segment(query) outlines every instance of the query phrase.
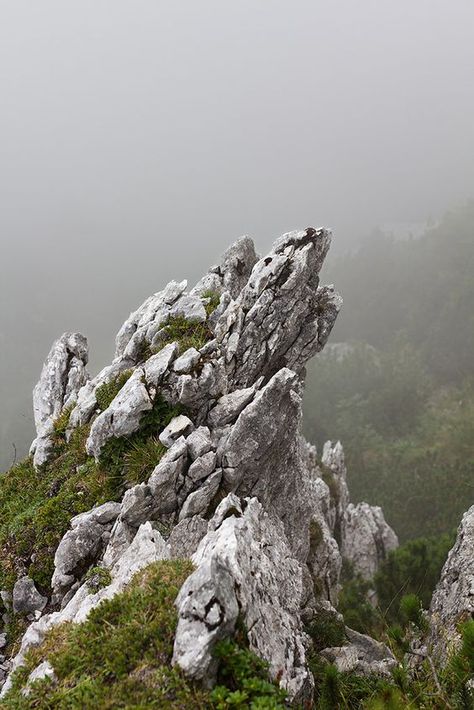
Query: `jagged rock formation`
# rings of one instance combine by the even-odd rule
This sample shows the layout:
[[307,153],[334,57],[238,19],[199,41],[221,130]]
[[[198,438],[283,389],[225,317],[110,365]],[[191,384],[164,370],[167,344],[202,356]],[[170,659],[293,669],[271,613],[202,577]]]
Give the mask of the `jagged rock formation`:
[[35,466],[39,467],[47,461],[51,453],[50,435],[53,428],[53,424],[63,409],[71,406],[74,402],[80,389],[85,385],[89,378],[86,368],[88,360],[88,346],[86,338],[78,333],[65,333],[54,343],[44,364],[40,379],[34,389],[33,396],[33,407],[35,424],[37,436],[31,447],[31,452],[34,456]]
[[430,608],[430,631],[427,641],[429,651],[440,663],[445,664],[453,650],[458,648],[461,640],[458,625],[474,617],[474,505],[463,516],[457,535],[456,541],[449,554],[441,573],[441,577],[433,595]]
[[371,506],[366,503],[360,503],[356,505],[349,503],[345,511],[345,533],[343,538],[342,553],[345,558],[351,561],[355,572],[367,581],[372,580],[380,565],[387,557],[390,552],[398,547],[398,539],[392,528],[386,523],[382,509],[376,506]]
[[[46,462],[53,422],[65,408],[73,405],[68,424],[69,438],[79,427],[88,431],[85,445],[92,466],[116,466],[116,454],[146,427],[155,453],[162,446],[159,463],[154,462],[140,482],[124,484],[119,497],[73,518],[55,553],[51,598],[45,614],[28,628],[12,668],[22,665],[27,649],[42,642],[48,629],[62,622],[83,620],[94,606],[120,592],[135,571],[155,560],[191,556],[196,566],[177,598],[179,618],[173,660],[191,677],[212,683],[216,670],[212,650],[217,640],[234,633],[238,617],[246,624],[250,647],[269,663],[271,677],[278,680],[292,699],[308,701],[313,681],[305,660],[310,640],[303,627],[322,607],[337,603],[342,556],[347,556],[362,575],[372,571],[397,540],[377,509],[350,506],[342,445],[327,442],[320,462],[314,449],[301,436],[302,399],[306,361],[324,347],[342,302],[332,286],[320,286],[318,275],[330,244],[330,232],[308,228],[279,238],[268,256],[260,260],[249,237],[241,238],[189,293],[185,283],[172,282],[132,313],[117,334],[115,360],[90,381],[86,375],[87,349],[84,337],[65,335],[52,348],[34,395],[39,425],[35,456],[36,465]],[[98,566],[111,576],[104,588],[92,594],[87,581],[87,571]],[[120,379],[121,385],[102,406],[102,388],[113,388]],[[162,410],[174,414],[158,427]],[[379,652],[374,661],[384,664]]]
[[174,660],[190,677],[208,680],[213,678],[216,664],[212,654],[213,647],[218,640],[234,633],[239,615],[247,627],[250,647],[268,662],[273,676],[281,678],[281,684],[291,696],[303,700],[311,695],[312,678],[305,666],[305,638],[300,617],[300,611],[306,600],[303,568],[292,555],[286,540],[281,521],[271,519],[256,498],[242,500],[230,493],[218,507],[208,526],[208,533],[202,540],[192,559],[197,568],[182,588],[176,602],[180,614],[175,642]]

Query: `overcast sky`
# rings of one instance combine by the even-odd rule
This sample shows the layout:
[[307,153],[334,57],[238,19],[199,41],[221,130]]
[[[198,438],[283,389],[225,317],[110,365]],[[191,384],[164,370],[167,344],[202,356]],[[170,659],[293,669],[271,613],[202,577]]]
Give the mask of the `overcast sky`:
[[276,235],[295,227],[325,224],[332,227],[341,247],[352,243],[376,224],[425,220],[474,194],[474,41],[474,3],[470,0],[238,0],[0,0],[0,347],[2,354],[0,381],[0,458],[4,463],[11,456],[10,441],[21,441],[30,412],[29,396],[51,341],[65,330],[81,329],[90,339],[93,371],[112,355],[114,334],[130,310],[172,277],[196,279],[230,242],[245,232],[253,235],[263,251]]

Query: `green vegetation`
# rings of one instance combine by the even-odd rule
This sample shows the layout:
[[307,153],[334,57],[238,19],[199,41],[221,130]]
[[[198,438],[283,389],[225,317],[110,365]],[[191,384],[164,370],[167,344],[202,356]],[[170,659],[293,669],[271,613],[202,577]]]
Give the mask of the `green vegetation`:
[[343,357],[323,355],[309,364],[305,405],[305,428],[307,436],[321,447],[326,439],[341,439],[345,448],[351,498],[382,506],[386,517],[402,541],[419,537],[442,535],[457,527],[462,513],[472,504],[474,472],[474,203],[470,203],[416,240],[396,241],[383,234],[376,234],[356,252],[339,258],[328,265],[327,280],[336,284],[346,299],[330,342],[344,342],[352,345]]
[[205,309],[208,317],[215,311],[218,306],[220,302],[220,294],[215,291],[208,289],[201,294],[201,298],[209,301],[205,307]]
[[99,386],[95,393],[97,403],[101,412],[108,408],[132,374],[133,370],[126,370],[121,373],[114,379]]
[[156,437],[170,422],[177,415],[186,412],[181,405],[171,405],[158,393],[152,408],[141,417],[139,430],[127,437],[113,438],[106,443],[102,450],[100,458],[100,465],[108,474],[117,496],[128,485],[132,485],[144,481],[151,473],[153,469],[159,462],[165,450]]
[[305,628],[306,633],[309,635],[313,642],[313,647],[316,652],[320,651],[325,648],[343,646],[346,642],[345,626],[344,621],[340,620],[334,613],[320,609],[314,618]]
[[353,630],[376,637],[382,633],[386,626],[383,615],[378,608],[376,609],[369,603],[367,594],[373,585],[369,582],[364,580],[358,575],[354,574],[352,566],[344,560],[341,578],[342,588],[339,596],[338,609],[343,616],[346,624]]
[[94,593],[103,588],[108,586],[111,583],[112,579],[110,572],[107,568],[97,566],[89,569],[85,577],[86,582],[88,587],[92,593]]
[[460,627],[462,646],[450,658],[445,668],[436,668],[431,658],[422,659],[412,655],[418,661],[417,665],[409,670],[406,659],[410,652],[410,640],[425,629],[426,621],[421,612],[420,600],[409,594],[401,603],[406,619],[403,626],[387,627],[381,637],[392,649],[399,662],[392,672],[392,677],[382,678],[375,676],[359,676],[355,673],[342,673],[315,653],[309,658],[309,666],[316,680],[315,697],[315,707],[319,710],[359,709],[372,710],[386,709],[401,710],[408,708],[418,710],[473,709],[474,697],[466,685],[474,671],[474,621],[470,621]]
[[455,540],[455,534],[437,537],[416,539],[408,542],[390,553],[387,559],[381,566],[375,578],[374,582],[382,615],[390,623],[400,623],[398,612],[399,599],[405,594],[415,594],[419,598],[423,607],[428,608],[430,604],[432,593],[440,577],[442,567]]
[[206,343],[213,338],[213,334],[206,323],[201,323],[190,321],[182,316],[176,316],[169,319],[164,328],[165,332],[159,346],[159,350],[168,343],[177,342],[180,354],[192,347],[198,350],[203,347]]
[[228,708],[237,708],[242,710],[249,708],[271,710],[284,710],[286,694],[268,679],[268,665],[247,649],[246,633],[238,635],[239,643],[232,640],[221,641],[216,647],[215,654],[220,663],[218,678],[218,683],[211,694],[212,706],[221,710]]
[[[33,707],[39,710],[98,708],[184,708],[220,710],[226,708],[284,710],[284,694],[268,680],[266,666],[242,645],[228,641],[222,642],[215,651],[220,663],[218,686],[212,691],[205,690],[185,679],[178,669],[170,667],[177,619],[174,601],[179,589],[193,568],[189,561],[175,560],[155,563],[136,575],[125,591],[95,608],[82,624],[64,624],[52,630],[42,645],[28,652],[25,666],[16,672],[12,689],[3,702],[4,709],[25,710]],[[51,663],[57,678],[56,684],[47,679],[34,682],[27,698],[21,692],[31,671],[46,658]]]
[[165,449],[155,437],[183,408],[171,406],[158,396],[153,408],[142,417],[139,431],[126,438],[114,439],[107,442],[99,463],[87,455],[85,448],[89,425],[74,429],[68,442],[65,437],[70,412],[63,412],[56,422],[53,437],[54,449],[52,459],[40,471],[36,471],[30,458],[16,465],[2,476],[0,483],[0,589],[11,589],[19,572],[25,570],[42,592],[49,593],[55,551],[62,537],[68,529],[72,517],[107,501],[120,499],[125,487],[145,480],[159,461]]
[[67,444],[62,432],[64,428],[62,419],[55,432],[54,458],[40,472],[36,471],[30,458],[15,466],[3,475],[0,484],[0,588],[11,589],[19,570],[23,568],[33,579],[41,591],[48,592],[53,566],[53,556],[61,538],[69,527],[70,521],[73,516],[114,498],[114,490],[108,474],[85,454],[85,443],[88,433],[88,427],[82,427],[75,430]]

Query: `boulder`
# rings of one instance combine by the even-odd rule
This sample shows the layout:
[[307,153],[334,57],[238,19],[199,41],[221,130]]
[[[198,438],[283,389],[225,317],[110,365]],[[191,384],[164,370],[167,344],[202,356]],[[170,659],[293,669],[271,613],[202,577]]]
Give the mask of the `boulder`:
[[47,597],[42,596],[38,591],[32,579],[26,575],[16,581],[13,590],[13,609],[14,613],[25,615],[33,614],[38,611],[42,612],[48,602]]

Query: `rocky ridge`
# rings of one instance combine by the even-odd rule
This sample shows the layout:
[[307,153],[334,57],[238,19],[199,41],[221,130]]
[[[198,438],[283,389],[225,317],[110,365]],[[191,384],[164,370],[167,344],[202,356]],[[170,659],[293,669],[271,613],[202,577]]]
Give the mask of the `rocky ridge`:
[[[126,321],[117,335],[115,360],[91,380],[87,374],[87,342],[81,334],[64,334],[53,346],[33,395],[37,436],[32,448],[38,477],[54,455],[54,422],[67,410],[67,438],[80,427],[87,427],[86,452],[101,466],[114,446],[128,442],[161,406],[176,412],[164,427],[152,432],[162,451],[161,459],[135,485],[126,484],[118,498],[75,516],[55,552],[51,596],[47,600],[24,574],[13,589],[12,606],[32,619],[9,671],[22,665],[28,650],[41,644],[50,628],[67,621],[81,622],[95,606],[123,590],[135,572],[158,560],[191,557],[195,567],[176,599],[178,615],[173,661],[189,677],[211,686],[217,671],[213,650],[219,640],[233,635],[239,623],[245,624],[250,649],[269,664],[270,675],[295,701],[311,703],[313,679],[306,660],[311,641],[304,626],[322,612],[335,614],[343,555],[353,564],[355,571],[368,579],[398,541],[377,507],[350,505],[342,444],[327,442],[321,457],[301,436],[302,401],[306,361],[323,349],[343,301],[332,286],[319,285],[319,273],[330,244],[330,231],[310,228],[282,235],[265,258],[258,258],[251,238],[240,238],[193,289],[174,281],[145,301]],[[344,657],[344,664],[384,675],[394,662],[390,652],[353,633],[344,652],[327,650],[327,657]],[[104,587],[92,593],[86,574],[97,567],[107,573]],[[99,392],[122,378],[124,382],[105,408],[98,407]],[[6,694],[11,686],[11,672],[2,692]]]

